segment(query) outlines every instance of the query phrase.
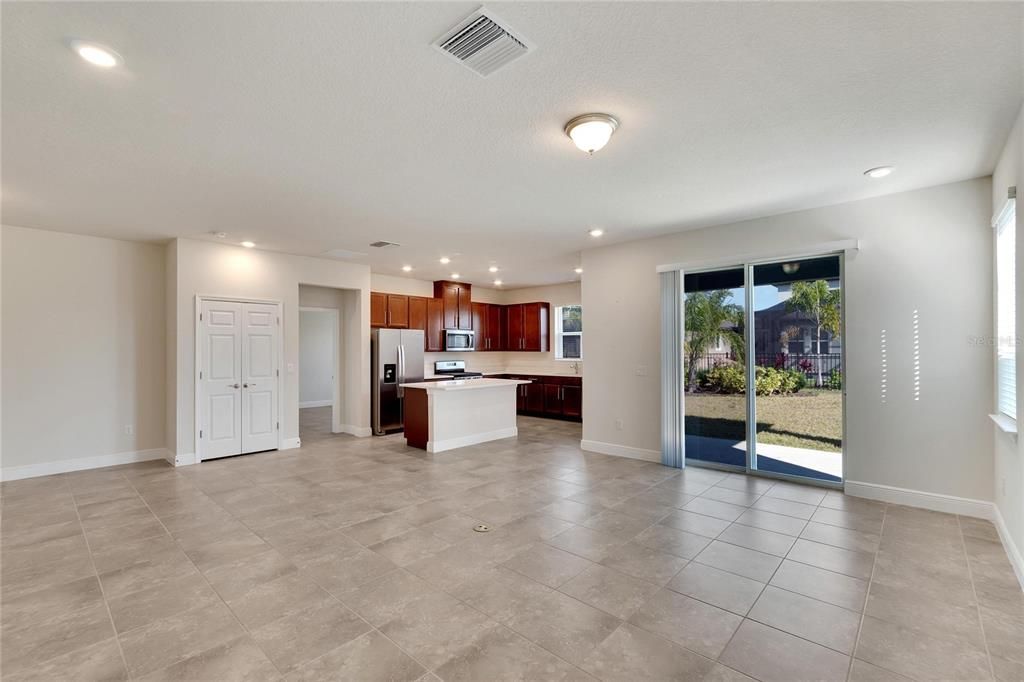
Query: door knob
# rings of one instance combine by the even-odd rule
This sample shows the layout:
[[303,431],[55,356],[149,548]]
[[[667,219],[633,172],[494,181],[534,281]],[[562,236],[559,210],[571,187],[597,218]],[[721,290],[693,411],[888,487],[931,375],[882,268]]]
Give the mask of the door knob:
[[234,384],[229,385],[227,386],[235,389],[238,389],[240,386],[240,384],[236,383]]
[[243,388],[255,387],[257,385],[254,383],[243,383]]

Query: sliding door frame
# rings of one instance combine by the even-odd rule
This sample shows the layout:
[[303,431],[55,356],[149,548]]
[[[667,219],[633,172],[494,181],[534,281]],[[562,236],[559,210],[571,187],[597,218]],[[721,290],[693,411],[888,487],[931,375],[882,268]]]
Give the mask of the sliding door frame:
[[[679,328],[680,348],[685,340],[685,291],[684,278],[685,274],[695,274],[742,267],[744,272],[744,326],[745,370],[748,386],[745,394],[746,412],[746,434],[745,469],[738,466],[687,458],[684,444],[684,466],[693,466],[815,485],[833,489],[843,489],[847,471],[846,444],[847,422],[847,345],[845,260],[848,247],[789,257],[775,255],[764,258],[746,258],[739,264],[720,261],[708,266],[680,267],[680,305],[684,311],[681,317],[684,322]],[[756,467],[757,425],[756,392],[750,389],[755,373],[756,360],[755,353],[756,349],[754,329],[754,297],[753,274],[755,266],[786,261],[803,260],[836,256],[839,260],[841,346],[840,353],[842,407],[841,412],[841,442],[842,480],[835,482],[762,470]],[[679,386],[682,393],[683,425],[682,437],[685,444],[685,386]]]

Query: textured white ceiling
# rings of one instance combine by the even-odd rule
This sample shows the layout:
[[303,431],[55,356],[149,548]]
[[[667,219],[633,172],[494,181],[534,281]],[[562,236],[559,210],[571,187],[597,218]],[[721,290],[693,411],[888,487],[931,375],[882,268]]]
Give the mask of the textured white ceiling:
[[[1022,6],[1014,3],[489,3],[494,10],[538,49],[484,80],[431,47],[431,42],[478,5],[474,3],[135,3],[2,3],[2,220],[9,224],[130,239],[202,237],[218,229],[268,248],[313,256],[335,247],[364,253],[375,271],[399,274],[403,262],[416,266],[413,275],[429,279],[457,270],[470,282],[489,283],[488,263],[496,263],[507,286],[566,281],[593,226],[606,228],[606,243],[988,175],[1022,100]],[[622,121],[610,145],[591,159],[575,149],[561,131],[565,120],[588,111],[609,112]],[[105,73],[79,60],[63,43],[73,37],[108,43],[125,57],[124,68]],[[861,171],[885,163],[899,168],[886,180],[866,180]],[[369,249],[378,238],[402,243],[401,249]],[[452,267],[436,263],[440,255],[452,255]]]

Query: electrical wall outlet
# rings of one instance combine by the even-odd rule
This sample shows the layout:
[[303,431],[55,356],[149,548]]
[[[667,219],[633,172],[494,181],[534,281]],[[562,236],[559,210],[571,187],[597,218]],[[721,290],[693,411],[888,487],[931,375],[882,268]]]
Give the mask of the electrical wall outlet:
[[618,430],[622,430],[624,425],[622,419],[616,419],[615,422],[615,428]]
[[124,431],[125,435],[133,435],[134,433],[134,429],[133,425],[129,424],[128,424],[124,426]]

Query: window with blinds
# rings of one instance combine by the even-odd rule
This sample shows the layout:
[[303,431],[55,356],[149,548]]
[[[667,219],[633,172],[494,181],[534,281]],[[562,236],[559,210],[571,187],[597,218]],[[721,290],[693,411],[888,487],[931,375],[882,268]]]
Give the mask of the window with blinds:
[[996,220],[996,351],[997,373],[997,412],[1016,420],[1016,349],[1015,294],[1015,202],[1012,198]]

